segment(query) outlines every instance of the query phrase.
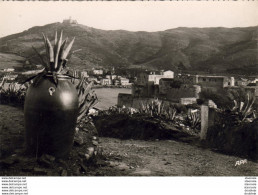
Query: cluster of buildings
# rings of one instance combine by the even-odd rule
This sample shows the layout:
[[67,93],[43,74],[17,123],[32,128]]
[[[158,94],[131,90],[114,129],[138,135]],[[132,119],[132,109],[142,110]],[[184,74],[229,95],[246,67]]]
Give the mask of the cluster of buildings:
[[102,69],[96,69],[94,68],[90,71],[81,71],[81,76],[86,77],[88,81],[95,81],[93,82],[97,85],[108,86],[130,86],[133,84],[131,83],[130,83],[129,79],[121,76],[114,73],[114,71],[106,71]]
[[69,19],[65,19],[63,20],[63,24],[78,24],[77,20],[73,20],[70,16]]
[[19,75],[14,73],[15,69],[13,68],[7,68],[5,69],[0,70],[0,74],[2,78],[3,76],[6,80],[10,81],[14,81],[18,76]]
[[200,93],[202,90],[206,90],[216,92],[222,89],[237,89],[242,86],[246,91],[251,91],[258,99],[258,79],[251,80],[240,78],[235,79],[234,77],[222,76],[199,75],[181,74],[175,75],[174,72],[169,70],[170,71],[162,71],[157,74],[154,72],[143,72],[138,75],[136,80],[132,87],[132,93],[131,97],[125,94],[120,94],[118,102],[119,105],[128,105],[128,101],[133,101],[133,99],[146,98],[144,99],[156,98],[175,103],[185,104],[191,104],[196,103]]

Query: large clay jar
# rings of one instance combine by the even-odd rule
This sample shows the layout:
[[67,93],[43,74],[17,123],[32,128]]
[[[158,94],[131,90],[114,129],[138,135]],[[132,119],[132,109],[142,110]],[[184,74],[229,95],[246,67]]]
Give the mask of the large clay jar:
[[76,123],[78,111],[78,97],[76,89],[70,81],[68,77],[64,76],[58,76],[58,83],[56,87],[52,80],[52,75],[46,75],[36,86],[32,85],[29,88],[26,95],[24,108],[26,135],[26,143],[27,149],[32,155],[39,156],[43,154],[49,154],[59,158],[63,158],[68,156],[73,144],[73,141]]

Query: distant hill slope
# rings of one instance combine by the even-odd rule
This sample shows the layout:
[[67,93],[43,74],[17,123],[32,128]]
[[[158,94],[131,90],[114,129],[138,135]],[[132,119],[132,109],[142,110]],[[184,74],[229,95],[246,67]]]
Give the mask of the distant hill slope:
[[0,69],[12,68],[17,67],[22,67],[26,60],[25,58],[19,56],[14,54],[0,53]]
[[64,31],[64,37],[76,37],[75,43],[73,49],[83,49],[75,54],[71,60],[70,65],[76,68],[83,69],[88,69],[94,67],[123,67],[156,69],[189,70],[195,71],[204,70],[208,72],[223,72],[258,73],[258,50],[257,46],[258,36],[258,26],[254,27],[240,28],[179,28],[156,32],[132,32],[120,30],[108,31],[91,28],[80,24],[74,25],[70,25],[59,23],[55,23],[43,26],[37,26],[20,33],[8,36],[0,39],[0,52],[8,52],[15,53],[29,59],[34,63],[38,63],[34,52],[31,47],[32,45],[43,52],[42,31],[53,41],[55,31]]

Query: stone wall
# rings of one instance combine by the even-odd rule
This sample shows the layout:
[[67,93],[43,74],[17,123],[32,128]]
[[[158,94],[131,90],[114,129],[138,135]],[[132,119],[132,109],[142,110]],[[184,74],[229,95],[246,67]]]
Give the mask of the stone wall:
[[198,94],[200,91],[199,87],[197,86],[191,86],[187,87],[175,88],[170,88],[167,92],[166,96],[165,96],[167,100],[179,102],[181,98],[198,98]]
[[191,98],[180,98],[180,103],[179,101],[180,104],[185,105],[197,103],[197,98],[193,97],[189,97]]

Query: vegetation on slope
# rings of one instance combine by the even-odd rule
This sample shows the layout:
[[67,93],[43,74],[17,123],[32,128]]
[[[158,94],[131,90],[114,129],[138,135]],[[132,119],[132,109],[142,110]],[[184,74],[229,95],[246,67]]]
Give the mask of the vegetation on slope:
[[49,32],[64,30],[64,37],[71,37],[76,36],[77,40],[74,46],[74,50],[83,49],[74,55],[71,61],[73,67],[81,69],[88,69],[94,67],[132,67],[154,69],[159,69],[188,70],[195,71],[204,70],[207,72],[231,72],[236,69],[236,73],[244,71],[246,73],[257,73],[257,43],[256,45],[258,27],[236,28],[179,28],[156,32],[132,32],[120,30],[112,31],[108,31],[91,28],[83,25],[68,25],[60,23],[54,23],[43,26],[34,27],[23,32],[5,37],[0,39],[0,52],[8,52],[15,53],[27,58],[32,62],[36,63],[38,60],[31,47],[32,45],[43,52],[43,48],[41,44],[41,32],[45,33],[52,41],[55,38]]

